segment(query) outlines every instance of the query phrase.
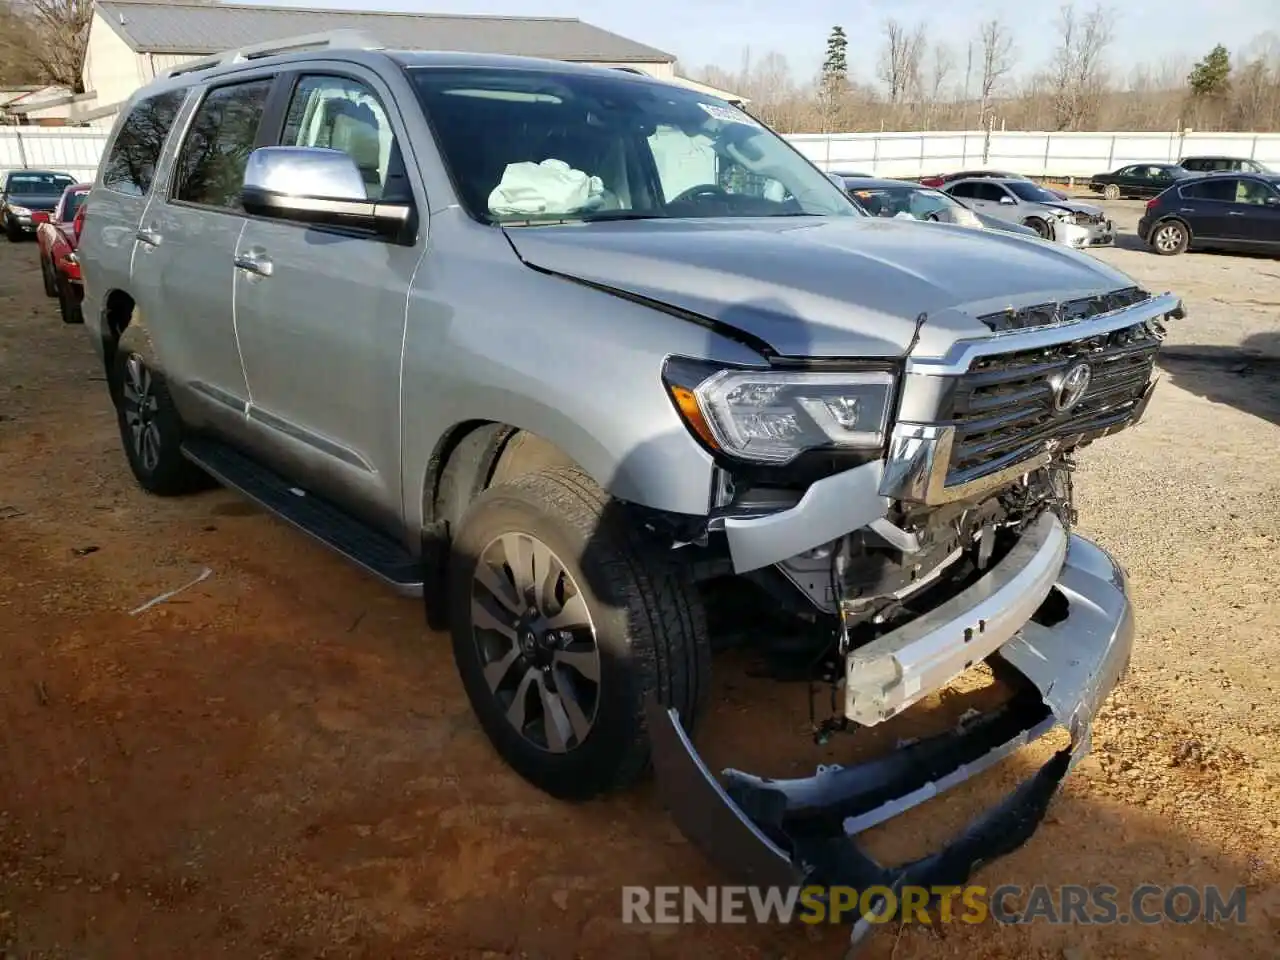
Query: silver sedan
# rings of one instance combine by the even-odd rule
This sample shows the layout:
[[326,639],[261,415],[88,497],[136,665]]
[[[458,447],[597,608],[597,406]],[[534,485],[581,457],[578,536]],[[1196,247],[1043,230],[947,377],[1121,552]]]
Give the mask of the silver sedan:
[[1063,200],[1050,191],[1030,181],[992,178],[970,178],[946,184],[942,191],[960,200],[979,213],[1032,228],[1042,237],[1075,248],[1112,245],[1115,240],[1114,226],[1101,207],[1075,200]]

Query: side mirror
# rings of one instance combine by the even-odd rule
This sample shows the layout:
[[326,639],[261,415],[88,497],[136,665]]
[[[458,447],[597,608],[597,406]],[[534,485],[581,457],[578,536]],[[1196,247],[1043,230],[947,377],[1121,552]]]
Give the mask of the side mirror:
[[1274,195],[1269,195],[1264,198],[1264,203],[1269,206],[1280,206],[1280,196]]
[[1007,194],[1002,194],[998,202],[1003,205],[1015,205],[1016,201],[1012,197]]
[[241,197],[245,212],[256,216],[365,231],[399,243],[412,243],[413,205],[408,203],[391,203],[368,199],[365,182],[354,160],[345,152],[328,148],[272,146],[255,149],[247,160]]
[[51,217],[49,213],[44,211],[33,211],[31,217],[33,224],[37,225],[51,222]]

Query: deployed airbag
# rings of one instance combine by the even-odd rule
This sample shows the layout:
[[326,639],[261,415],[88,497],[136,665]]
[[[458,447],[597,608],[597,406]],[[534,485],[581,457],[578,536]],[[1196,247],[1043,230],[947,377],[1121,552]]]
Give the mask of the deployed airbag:
[[604,202],[605,193],[602,179],[571,167],[563,161],[551,158],[538,163],[522,162],[507,165],[501,181],[490,195],[488,202],[490,212],[497,216],[527,216],[573,214],[597,207]]

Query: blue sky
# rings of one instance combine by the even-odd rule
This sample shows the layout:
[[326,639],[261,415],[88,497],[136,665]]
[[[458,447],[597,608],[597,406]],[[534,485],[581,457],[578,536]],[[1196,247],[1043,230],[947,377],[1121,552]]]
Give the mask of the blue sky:
[[[833,25],[842,25],[850,39],[848,59],[852,72],[867,80],[873,79],[882,23],[888,15],[910,24],[927,21],[931,39],[951,42],[963,72],[965,46],[980,22],[998,14],[1012,27],[1019,56],[1016,73],[1029,73],[1048,60],[1054,45],[1053,23],[1060,0],[1002,0],[950,3],[933,0],[636,0],[386,0],[309,0],[301,5],[357,9],[577,17],[677,55],[686,72],[711,63],[735,69],[746,46],[758,57],[774,49],[786,56],[796,77],[809,77],[821,64],[826,35]],[[1134,63],[1180,57],[1190,64],[1219,41],[1235,52],[1264,30],[1280,31],[1280,0],[1117,0],[1116,41],[1111,50],[1111,61],[1123,76]],[[269,0],[285,6],[290,0]]]

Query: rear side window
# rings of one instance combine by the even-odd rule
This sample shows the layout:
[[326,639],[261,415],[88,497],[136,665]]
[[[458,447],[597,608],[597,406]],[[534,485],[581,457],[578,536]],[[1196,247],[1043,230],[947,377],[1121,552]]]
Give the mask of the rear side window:
[[274,81],[270,78],[256,80],[216,88],[210,91],[195,113],[179,157],[172,196],[175,200],[233,211],[241,210],[240,194],[247,161],[256,141],[267,97]]
[[136,103],[125,120],[113,144],[104,166],[103,185],[108,189],[131,196],[145,196],[151,187],[168,132],[172,127],[186,95],[186,90],[174,90],[143,99]]
[[1236,178],[1215,178],[1190,184],[1181,188],[1182,196],[1194,199],[1232,202],[1236,200],[1237,189],[1239,182]]

